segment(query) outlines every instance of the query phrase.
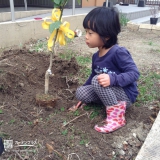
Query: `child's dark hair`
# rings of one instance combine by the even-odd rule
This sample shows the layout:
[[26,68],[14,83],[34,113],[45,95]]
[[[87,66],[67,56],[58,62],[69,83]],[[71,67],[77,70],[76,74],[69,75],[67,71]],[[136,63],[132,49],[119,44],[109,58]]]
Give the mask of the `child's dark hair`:
[[107,49],[116,44],[118,39],[117,37],[121,30],[121,28],[119,18],[119,14],[116,8],[101,7],[97,7],[88,13],[83,22],[83,27],[86,29],[90,29],[95,32],[98,33],[104,43],[103,49],[104,48],[106,48]]

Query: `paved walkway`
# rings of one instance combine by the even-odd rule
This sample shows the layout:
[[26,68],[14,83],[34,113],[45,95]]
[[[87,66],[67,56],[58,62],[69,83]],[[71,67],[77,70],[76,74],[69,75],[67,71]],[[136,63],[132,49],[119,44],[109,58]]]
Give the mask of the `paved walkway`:
[[159,131],[160,125],[160,111],[149,133],[146,138],[144,143],[139,152],[135,160],[160,160],[160,129]]
[[[120,12],[128,14],[129,13],[133,13],[135,12],[148,10],[151,7],[145,6],[147,7],[138,7],[137,5],[133,5],[131,4],[128,6],[122,6],[118,4],[116,4],[115,7],[117,7],[117,8]],[[52,15],[50,14],[52,13],[46,13],[48,14],[44,14],[28,17],[26,18],[16,19],[16,21],[20,21],[33,20],[38,17],[39,18],[44,18]],[[96,7],[87,7],[85,8],[76,8],[75,11],[75,15],[79,14],[83,14],[87,13],[93,9],[94,8]],[[73,10],[71,9],[64,9],[63,15],[65,16],[72,15]],[[49,8],[42,8],[29,7],[27,8],[28,12],[30,10],[49,10]],[[25,11],[25,8],[23,7],[15,7],[15,11]],[[10,10],[10,8],[0,8],[0,12],[9,12]]]
[[[27,11],[40,10],[48,10],[52,8],[48,8],[36,7],[27,7]],[[4,8],[0,8],[0,13],[3,12],[10,12],[10,8],[8,7],[2,7]],[[17,11],[25,11],[25,7],[15,7],[14,10]]]

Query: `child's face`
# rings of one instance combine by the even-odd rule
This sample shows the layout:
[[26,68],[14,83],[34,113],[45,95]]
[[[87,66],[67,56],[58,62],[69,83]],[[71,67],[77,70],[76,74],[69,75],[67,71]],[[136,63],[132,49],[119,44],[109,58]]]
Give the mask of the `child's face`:
[[98,34],[90,29],[85,29],[86,33],[85,39],[86,43],[88,46],[88,47],[93,48],[98,47],[99,48],[103,46],[104,45],[103,42]]

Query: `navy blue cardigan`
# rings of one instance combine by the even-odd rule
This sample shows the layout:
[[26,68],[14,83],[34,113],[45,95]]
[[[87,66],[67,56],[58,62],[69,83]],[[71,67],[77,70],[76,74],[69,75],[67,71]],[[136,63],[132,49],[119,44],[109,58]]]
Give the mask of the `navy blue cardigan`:
[[93,77],[98,74],[105,73],[109,75],[110,77],[110,86],[119,86],[123,88],[128,97],[133,104],[136,100],[138,93],[136,80],[137,81],[139,77],[139,72],[136,65],[133,60],[128,50],[127,49],[116,44],[108,51],[108,53],[101,57],[99,57],[98,52],[95,53],[92,58],[92,72],[89,78],[84,85],[90,85]]

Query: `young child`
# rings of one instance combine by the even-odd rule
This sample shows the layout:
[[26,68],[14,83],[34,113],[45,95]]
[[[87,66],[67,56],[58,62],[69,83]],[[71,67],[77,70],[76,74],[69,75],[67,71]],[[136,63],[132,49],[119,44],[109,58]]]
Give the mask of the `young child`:
[[98,7],[89,12],[83,21],[83,25],[85,29],[86,33],[85,40],[87,45],[91,48],[98,47],[98,51],[93,55],[92,60],[92,71],[90,76],[84,85],[79,87],[76,92],[76,98],[80,101],[77,106],[77,108],[83,103],[96,103],[103,104],[106,108],[106,114],[105,125],[101,126],[95,125],[94,129],[99,132],[106,133],[112,132],[116,130],[125,125],[125,113],[126,107],[128,107],[133,103],[134,103],[138,94],[136,81],[137,81],[139,77],[139,73],[137,68],[128,50],[123,47],[120,47],[117,43],[117,36],[120,32],[120,28],[119,15],[116,8]]

